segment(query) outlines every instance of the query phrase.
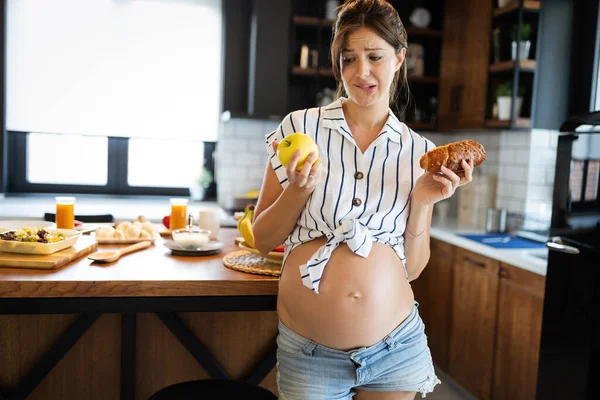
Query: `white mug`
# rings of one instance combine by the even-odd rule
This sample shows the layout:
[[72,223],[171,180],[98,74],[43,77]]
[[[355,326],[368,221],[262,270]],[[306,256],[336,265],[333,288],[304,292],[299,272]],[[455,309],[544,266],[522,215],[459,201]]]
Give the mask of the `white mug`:
[[211,231],[210,238],[216,241],[220,227],[220,216],[219,209],[203,209],[199,211],[198,225],[200,229],[205,229]]

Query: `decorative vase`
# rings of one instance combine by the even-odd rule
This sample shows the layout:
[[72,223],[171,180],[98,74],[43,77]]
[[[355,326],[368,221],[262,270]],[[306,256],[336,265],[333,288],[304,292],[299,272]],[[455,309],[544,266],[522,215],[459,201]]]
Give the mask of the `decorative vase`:
[[[520,60],[524,60],[529,59],[529,56],[531,44],[532,43],[528,40],[524,41],[520,41],[519,54],[519,58]],[[512,46],[512,60],[516,60],[517,48],[517,44],[516,40],[511,42]]]
[[[497,96],[498,112],[498,120],[510,120],[511,101],[513,99],[509,96]],[[523,101],[523,97],[517,97],[515,114],[516,118],[520,116]]]

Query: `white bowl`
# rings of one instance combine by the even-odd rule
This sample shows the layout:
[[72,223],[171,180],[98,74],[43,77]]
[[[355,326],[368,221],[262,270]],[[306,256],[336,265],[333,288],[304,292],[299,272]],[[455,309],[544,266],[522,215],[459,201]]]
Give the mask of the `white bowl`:
[[45,229],[49,232],[54,233],[59,232],[65,234],[65,239],[58,242],[52,243],[26,242],[7,240],[0,240],[0,252],[18,253],[25,254],[43,254],[45,255],[52,254],[72,246],[76,243],[81,234],[81,233],[75,230],[67,229]]
[[211,232],[208,230],[204,230],[196,229],[194,230],[181,229],[173,231],[171,234],[174,241],[184,249],[200,249],[206,245],[210,240],[210,236]]

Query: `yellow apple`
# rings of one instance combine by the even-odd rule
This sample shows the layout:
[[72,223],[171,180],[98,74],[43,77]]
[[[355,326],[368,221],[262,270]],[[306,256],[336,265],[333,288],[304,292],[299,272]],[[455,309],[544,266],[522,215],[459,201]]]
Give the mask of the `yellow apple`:
[[296,168],[297,172],[301,170],[310,153],[315,152],[317,159],[319,154],[317,145],[311,137],[302,133],[292,133],[284,138],[278,145],[277,150],[278,157],[283,166],[286,167],[292,157],[297,150],[300,150],[301,154]]

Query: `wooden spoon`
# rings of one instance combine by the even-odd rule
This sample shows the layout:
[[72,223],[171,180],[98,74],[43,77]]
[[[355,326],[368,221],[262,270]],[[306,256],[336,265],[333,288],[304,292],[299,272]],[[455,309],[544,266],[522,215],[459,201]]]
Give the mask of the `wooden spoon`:
[[153,243],[149,241],[143,241],[126,247],[118,251],[114,252],[110,251],[104,252],[98,252],[91,254],[87,258],[98,262],[113,262],[117,260],[122,256],[129,253],[149,247]]

